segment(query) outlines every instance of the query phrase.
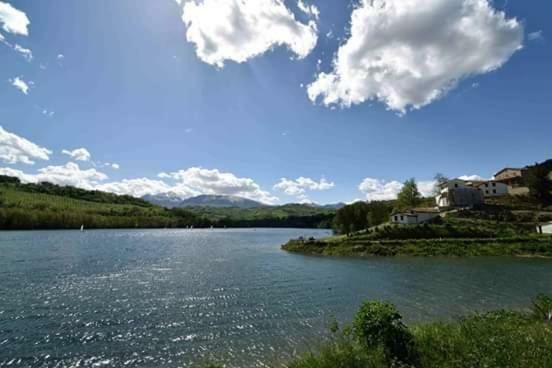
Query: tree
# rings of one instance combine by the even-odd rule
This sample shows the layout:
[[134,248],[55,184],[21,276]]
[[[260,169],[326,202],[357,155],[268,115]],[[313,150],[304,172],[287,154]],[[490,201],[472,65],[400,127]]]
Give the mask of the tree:
[[379,225],[389,221],[389,218],[392,212],[393,207],[389,202],[379,201],[375,201],[368,203],[369,209],[367,221],[368,221],[368,226],[370,227]]
[[441,186],[449,181],[449,178],[445,176],[441,173],[437,173],[434,177],[435,184],[434,189],[433,191],[435,196],[440,195],[441,191]]
[[526,181],[529,191],[530,196],[540,204],[546,205],[552,203],[552,181],[549,176],[550,175],[549,171],[545,165],[539,165],[537,164],[529,169]]
[[370,227],[379,225],[388,221],[392,211],[392,206],[390,202],[378,201],[371,202],[358,202],[345,206],[337,211],[334,221],[334,228],[338,233],[347,234],[366,229]]
[[415,179],[411,178],[404,183],[403,187],[398,195],[397,206],[400,209],[409,209],[414,208],[420,204],[421,200],[421,195],[418,189]]

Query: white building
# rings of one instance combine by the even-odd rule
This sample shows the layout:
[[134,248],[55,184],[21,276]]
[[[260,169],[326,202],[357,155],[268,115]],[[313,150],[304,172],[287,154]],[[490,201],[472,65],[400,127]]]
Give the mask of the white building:
[[436,198],[436,203],[439,208],[470,207],[479,205],[484,203],[483,193],[479,189],[467,185],[466,181],[459,179],[454,179],[440,185],[440,193]]
[[537,232],[541,234],[552,234],[552,222],[549,223],[543,224],[542,224],[537,227]]
[[492,197],[496,197],[508,195],[509,191],[508,185],[492,180],[477,184],[476,186],[483,194],[485,198]]
[[391,222],[397,224],[419,224],[433,219],[439,216],[439,212],[436,210],[412,210],[414,211],[403,212],[397,213],[391,216]]

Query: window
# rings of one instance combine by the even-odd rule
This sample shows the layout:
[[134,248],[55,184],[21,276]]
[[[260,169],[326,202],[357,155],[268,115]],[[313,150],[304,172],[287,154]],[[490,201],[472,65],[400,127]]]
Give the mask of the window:
[[404,216],[401,215],[400,218],[401,222],[402,221],[404,220]]
[[487,194],[489,194],[489,191],[487,190],[484,192]]
[[458,184],[456,182],[455,184],[455,188],[458,188]]
[[492,185],[494,187],[496,187],[496,183],[493,182]]
[[397,223],[398,221],[398,216],[394,216],[394,219]]
[[495,188],[493,191],[493,194],[496,194],[497,192]]

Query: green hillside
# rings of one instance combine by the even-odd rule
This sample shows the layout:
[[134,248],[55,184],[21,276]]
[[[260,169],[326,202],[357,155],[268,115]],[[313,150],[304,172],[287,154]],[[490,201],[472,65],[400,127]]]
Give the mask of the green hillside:
[[43,191],[35,191],[23,185],[11,184],[0,184],[0,229],[75,229],[83,225],[87,228],[132,228],[136,227],[145,228],[174,227],[190,225],[198,222],[196,217],[188,213],[182,213],[178,216],[162,208],[130,199],[118,198],[113,202],[109,202],[105,193],[95,194],[91,192],[86,193],[85,199],[77,199],[73,196],[65,196],[53,194],[48,194]]
[[220,226],[236,226],[240,227],[257,226],[278,227],[282,224],[292,227],[321,228],[331,228],[336,211],[332,209],[326,209],[307,205],[293,204],[287,204],[289,205],[252,208],[228,208],[206,207],[188,207],[185,209],[199,217],[204,218]]
[[300,205],[291,205],[251,209],[202,207],[181,209],[168,209],[151,204],[141,199],[97,191],[89,191],[72,187],[54,185],[49,183],[31,184],[22,184],[15,178],[0,176],[0,229],[6,230],[51,229],[78,229],[82,224],[87,228],[182,228],[191,226],[198,227],[303,227],[311,228],[330,227],[335,211]]

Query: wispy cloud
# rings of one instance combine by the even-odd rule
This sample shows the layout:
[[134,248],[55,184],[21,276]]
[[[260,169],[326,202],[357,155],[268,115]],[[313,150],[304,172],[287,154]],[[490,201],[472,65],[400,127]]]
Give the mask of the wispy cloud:
[[[311,178],[305,177],[300,177],[294,180],[286,178],[281,178],[279,182],[274,185],[274,189],[281,190],[286,194],[292,196],[300,196],[304,195],[308,191],[322,191],[331,189],[335,187],[335,183],[327,180],[323,178],[318,181]],[[305,197],[301,197],[300,199],[305,199]]]
[[22,79],[22,77],[16,77],[14,78],[9,80],[12,86],[21,91],[23,94],[28,95],[30,88],[31,85],[33,85],[33,82],[27,82]]
[[77,148],[79,149],[70,150],[66,150],[66,149],[62,150],[62,154],[69,156],[73,159],[77,161],[90,161],[91,157],[91,155],[89,151],[85,148]]
[[29,62],[31,62],[33,58],[33,55],[31,50],[23,47],[18,44],[17,43],[14,47],[14,50],[20,54]]
[[528,40],[531,41],[535,41],[544,39],[543,31],[541,30],[533,32],[532,32],[528,34]]

